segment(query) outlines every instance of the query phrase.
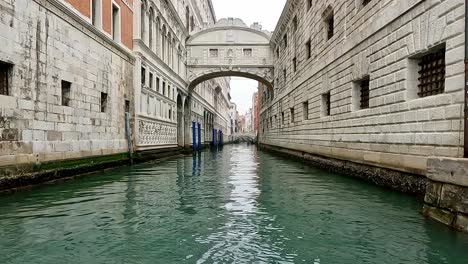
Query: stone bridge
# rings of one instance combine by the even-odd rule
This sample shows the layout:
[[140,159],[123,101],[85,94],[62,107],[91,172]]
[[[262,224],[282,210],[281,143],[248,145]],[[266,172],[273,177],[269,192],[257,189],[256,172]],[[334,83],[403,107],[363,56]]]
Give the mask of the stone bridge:
[[255,134],[251,133],[240,133],[232,135],[232,142],[237,143],[245,142],[254,144],[257,143],[257,137]]
[[216,77],[235,76],[250,78],[261,82],[271,89],[273,88],[274,73],[273,66],[273,52],[270,43],[270,33],[267,31],[262,31],[260,25],[256,24],[249,27],[239,19],[228,18],[219,20],[213,27],[204,29],[193,34],[186,42],[186,47],[188,52],[187,61],[189,91],[202,82]]

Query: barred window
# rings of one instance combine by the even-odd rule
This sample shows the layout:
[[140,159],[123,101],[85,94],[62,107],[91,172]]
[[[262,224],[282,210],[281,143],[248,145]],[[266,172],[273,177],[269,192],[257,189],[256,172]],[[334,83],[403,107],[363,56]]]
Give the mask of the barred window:
[[218,57],[218,49],[209,49],[209,56],[212,57]]
[[370,79],[368,78],[364,79],[360,82],[360,109],[365,109],[369,108],[369,95]]
[[444,92],[445,88],[445,47],[435,52],[426,55],[421,58],[418,65],[420,66],[418,82],[419,80],[418,91],[418,97],[425,97],[440,94]]
[[10,77],[12,66],[12,65],[6,63],[0,62],[0,94],[3,95],[9,95],[10,85]]
[[329,91],[328,93],[322,94],[322,115],[325,116],[330,116],[331,114],[331,94]]

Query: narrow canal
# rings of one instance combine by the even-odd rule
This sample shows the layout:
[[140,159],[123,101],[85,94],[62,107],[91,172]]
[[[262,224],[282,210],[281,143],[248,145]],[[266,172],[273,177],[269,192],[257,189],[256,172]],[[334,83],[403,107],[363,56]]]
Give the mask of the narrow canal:
[[169,160],[154,164],[137,165],[132,168],[122,168],[61,184],[39,187],[31,191],[0,197],[0,263],[264,263],[318,263],[322,264],[363,263],[452,263],[468,264],[468,236],[450,230],[439,224],[425,219],[419,214],[422,204],[417,199],[389,191],[346,177],[329,173],[266,153],[257,151],[253,146],[235,145],[218,152],[204,152],[200,155]]

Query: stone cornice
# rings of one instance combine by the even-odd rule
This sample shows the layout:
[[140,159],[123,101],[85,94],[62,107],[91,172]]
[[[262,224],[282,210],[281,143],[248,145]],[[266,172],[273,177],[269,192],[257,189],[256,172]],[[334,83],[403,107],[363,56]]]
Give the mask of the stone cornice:
[[151,59],[156,61],[157,65],[153,64],[152,62],[147,59],[145,59],[145,62],[149,62],[154,65],[153,66],[157,68],[161,68],[161,66],[167,71],[171,73],[175,78],[169,76],[161,72],[162,75],[168,79],[177,79],[181,84],[185,85],[185,89],[188,85],[187,81],[185,80],[171,68],[160,58],[156,54],[156,53],[147,47],[141,39],[137,39],[135,40],[134,41],[134,45],[138,45],[138,47],[146,54],[144,54],[140,51],[134,51],[134,54],[139,56],[143,58],[146,58],[150,55]]
[[[47,1],[34,0],[38,5],[42,6],[59,17],[63,19],[71,25],[90,37],[121,57],[134,64],[135,60],[133,55],[130,50],[111,39],[103,32],[91,24],[82,17],[72,10],[62,2],[58,0],[45,0]],[[67,16],[74,21],[70,21],[64,18]]]
[[[248,27],[232,26],[221,26],[217,27],[216,26],[201,30],[190,36],[187,40],[186,45],[191,45],[190,42],[197,37],[202,34],[205,34],[209,32],[225,30],[241,30],[251,32],[262,36],[266,38],[266,41],[269,41],[270,41],[270,36],[264,32],[254,29]],[[268,45],[269,42],[267,42],[266,43],[262,45]]]
[[292,15],[297,4],[297,0],[288,0],[286,3],[282,13],[276,26],[271,38],[271,42],[275,44],[279,42],[280,41],[283,34]]

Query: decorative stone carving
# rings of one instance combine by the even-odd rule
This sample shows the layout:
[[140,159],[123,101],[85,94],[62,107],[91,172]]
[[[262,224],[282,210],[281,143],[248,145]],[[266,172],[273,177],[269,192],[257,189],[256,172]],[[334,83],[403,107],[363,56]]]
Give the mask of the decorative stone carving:
[[162,145],[177,144],[177,130],[176,125],[169,124],[156,121],[139,120],[139,140],[138,144],[141,145],[151,146],[154,145]]

